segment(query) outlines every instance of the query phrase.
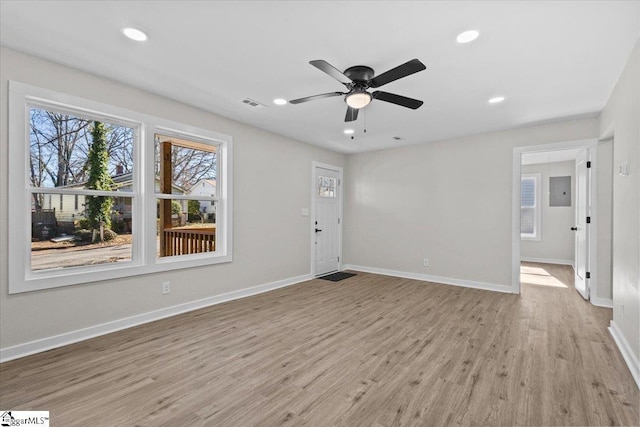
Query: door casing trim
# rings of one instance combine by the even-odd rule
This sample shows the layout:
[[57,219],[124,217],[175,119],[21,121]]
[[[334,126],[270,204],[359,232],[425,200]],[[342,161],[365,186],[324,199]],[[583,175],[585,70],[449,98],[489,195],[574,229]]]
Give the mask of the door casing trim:
[[342,271],[343,259],[342,250],[344,214],[343,216],[344,186],[344,177],[343,168],[338,166],[328,164],[315,161],[312,161],[311,170],[311,201],[309,226],[310,238],[310,270],[312,278],[316,276],[315,261],[315,232],[316,210],[316,194],[315,187],[317,179],[316,170],[320,168],[326,169],[338,172],[339,176],[338,214],[340,219],[338,230],[338,255],[339,253],[338,271]]
[[589,289],[589,295],[597,295],[597,227],[598,223],[597,202],[597,172],[598,168],[597,155],[597,149],[598,139],[587,139],[518,147],[513,147],[512,174],[512,278],[511,288],[513,293],[519,294],[521,290],[520,281],[520,264],[521,260],[520,235],[520,192],[521,158],[522,154],[527,153],[553,151],[576,148],[590,148],[588,160],[592,161],[589,195],[591,216],[595,218],[590,224],[588,244],[589,248],[588,267],[591,274],[588,285]]

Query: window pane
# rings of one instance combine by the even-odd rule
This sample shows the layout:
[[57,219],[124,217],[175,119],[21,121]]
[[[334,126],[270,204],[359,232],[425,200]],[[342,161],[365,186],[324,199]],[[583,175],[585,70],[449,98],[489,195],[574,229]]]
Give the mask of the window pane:
[[[32,197],[31,222],[31,269],[35,271],[128,261],[132,260],[132,229],[131,225],[132,197],[110,197],[92,198],[86,195],[34,193]],[[101,221],[95,218],[91,220],[88,216],[87,206],[99,202],[110,214]],[[102,222],[102,236],[100,231]],[[75,203],[76,198],[78,209]]]
[[207,252],[212,252],[216,250],[216,211],[217,203],[207,200],[185,200],[157,199],[157,256],[162,257],[193,254]]
[[318,176],[318,194],[320,197],[335,198],[336,196],[336,189],[337,179],[332,177]]
[[521,179],[521,207],[536,207],[536,183],[535,179],[527,179]]
[[[133,144],[134,132],[132,128],[102,121],[104,128],[104,146],[94,144],[92,132],[97,122],[77,116],[49,111],[39,108],[30,108],[30,182],[32,186],[45,188],[62,187],[78,189],[83,188],[118,191],[132,191],[133,153]],[[107,178],[100,183],[90,179],[91,163],[91,147],[97,148],[96,156],[103,157]]]
[[535,230],[535,208],[521,207],[521,234],[533,234]]
[[[216,197],[217,147],[213,145],[157,134],[155,134],[155,147],[156,159],[155,170],[157,179],[156,184],[156,192],[167,194],[191,194],[199,196]],[[172,191],[167,191],[170,183]]]

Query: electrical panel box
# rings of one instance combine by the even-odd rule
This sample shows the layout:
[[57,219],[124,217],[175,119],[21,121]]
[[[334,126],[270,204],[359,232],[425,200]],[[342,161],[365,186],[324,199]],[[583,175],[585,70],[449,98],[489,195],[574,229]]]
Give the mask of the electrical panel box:
[[549,206],[554,207],[571,206],[571,176],[564,176],[560,177],[549,177]]

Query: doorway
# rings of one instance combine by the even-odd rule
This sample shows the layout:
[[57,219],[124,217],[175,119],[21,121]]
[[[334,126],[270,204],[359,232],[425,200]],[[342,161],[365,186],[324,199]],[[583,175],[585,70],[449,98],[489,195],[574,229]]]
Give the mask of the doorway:
[[[514,148],[513,155],[512,256],[512,286],[514,293],[520,293],[520,281],[521,261],[548,262],[559,264],[572,264],[575,272],[575,287],[584,299],[589,299],[589,291],[593,291],[597,285],[597,223],[589,220],[596,215],[597,201],[597,140],[581,140],[567,142]],[[527,208],[529,199],[521,198],[521,190],[526,187],[522,171],[532,172],[522,164],[563,162],[564,161],[575,162],[575,172],[572,185],[575,189],[573,199],[570,203],[574,205],[575,214],[565,210],[564,221],[560,227],[555,229],[548,222],[545,237],[545,223],[538,218],[535,227],[526,222],[522,222],[523,215],[528,222],[532,210]],[[528,251],[528,243],[523,234],[521,225],[528,227],[539,243],[550,244],[549,239],[557,236],[561,230],[564,237],[564,242],[574,253],[555,260],[552,256],[535,259],[523,257],[523,244]],[[551,210],[553,195],[550,190],[554,184],[549,175],[544,178],[545,192],[536,202]],[[561,209],[555,209],[556,218]],[[541,227],[542,233],[537,233],[537,227]],[[543,248],[544,244],[539,244],[537,248]],[[565,168],[574,166],[565,164]]]
[[341,267],[342,217],[342,187],[343,171],[340,167],[313,162],[312,167],[312,213],[311,224],[312,260],[311,265],[312,275],[316,277],[339,271]]

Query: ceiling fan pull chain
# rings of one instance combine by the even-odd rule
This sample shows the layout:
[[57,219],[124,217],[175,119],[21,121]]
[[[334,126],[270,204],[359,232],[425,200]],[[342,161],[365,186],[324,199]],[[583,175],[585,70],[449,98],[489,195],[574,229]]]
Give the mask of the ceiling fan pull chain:
[[367,134],[366,133],[366,129],[367,125],[366,124],[367,116],[367,112],[365,109],[364,114],[364,128],[363,133]]

